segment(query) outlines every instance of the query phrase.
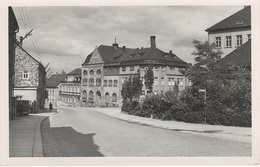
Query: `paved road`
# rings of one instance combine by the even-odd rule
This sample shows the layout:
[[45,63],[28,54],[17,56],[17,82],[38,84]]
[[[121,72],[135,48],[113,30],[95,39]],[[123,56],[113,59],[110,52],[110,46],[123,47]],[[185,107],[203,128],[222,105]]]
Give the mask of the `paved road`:
[[179,156],[183,157],[212,156],[251,156],[251,145],[247,143],[233,141],[213,138],[199,135],[151,127],[138,124],[130,123],[113,118],[87,108],[62,108],[58,114],[54,115],[42,122],[42,136],[43,140],[44,156],[51,157],[79,157],[92,156],[99,157],[103,156],[110,157],[117,157],[121,156],[126,157],[147,157],[151,156],[156,157],[170,157]]

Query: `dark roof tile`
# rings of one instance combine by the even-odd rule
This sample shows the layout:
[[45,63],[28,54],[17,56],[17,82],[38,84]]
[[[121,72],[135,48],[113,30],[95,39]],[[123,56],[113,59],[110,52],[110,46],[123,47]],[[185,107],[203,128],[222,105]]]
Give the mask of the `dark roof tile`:
[[46,84],[46,88],[55,88],[59,85],[61,81],[65,81],[66,75],[67,74],[52,74],[54,75],[50,75],[52,76],[48,78]]
[[[236,28],[247,27],[251,27],[251,8],[252,7],[249,6],[245,7],[241,10],[230,16],[214,25],[206,30],[207,32],[219,30],[225,29]],[[238,21],[242,21],[241,24],[237,24]]]
[[241,46],[233,51],[229,54],[214,64],[217,65],[221,66],[236,65],[251,65],[251,40],[249,40]]

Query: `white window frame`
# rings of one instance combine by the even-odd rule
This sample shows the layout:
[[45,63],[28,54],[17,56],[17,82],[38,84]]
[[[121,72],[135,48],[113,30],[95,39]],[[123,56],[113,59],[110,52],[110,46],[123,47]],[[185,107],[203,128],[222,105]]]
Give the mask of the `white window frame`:
[[232,36],[226,36],[226,47],[232,47]]
[[220,48],[221,46],[221,37],[215,37],[215,43],[217,48]]
[[158,85],[158,77],[154,77],[154,85]]
[[[25,70],[24,72],[23,70],[22,76],[23,81],[24,80],[28,80],[29,78],[29,71]],[[25,72],[26,71],[28,72]]]
[[236,38],[237,36],[236,46],[241,46],[243,42],[242,37],[242,35],[237,35]]

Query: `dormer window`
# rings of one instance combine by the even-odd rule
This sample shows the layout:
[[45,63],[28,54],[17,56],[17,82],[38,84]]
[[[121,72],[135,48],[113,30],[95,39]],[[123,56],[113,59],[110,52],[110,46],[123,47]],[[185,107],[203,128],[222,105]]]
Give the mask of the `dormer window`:
[[238,25],[240,25],[244,23],[243,20],[239,20],[235,23]]

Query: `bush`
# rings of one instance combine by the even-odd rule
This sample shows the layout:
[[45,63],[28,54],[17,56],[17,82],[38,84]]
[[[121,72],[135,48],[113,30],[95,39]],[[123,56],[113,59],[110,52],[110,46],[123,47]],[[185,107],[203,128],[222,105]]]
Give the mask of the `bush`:
[[186,112],[183,116],[183,120],[184,122],[195,123],[202,123],[204,121],[204,117],[202,113],[200,112]]

